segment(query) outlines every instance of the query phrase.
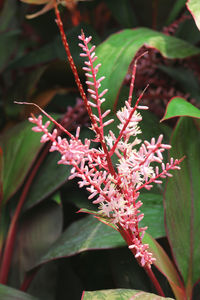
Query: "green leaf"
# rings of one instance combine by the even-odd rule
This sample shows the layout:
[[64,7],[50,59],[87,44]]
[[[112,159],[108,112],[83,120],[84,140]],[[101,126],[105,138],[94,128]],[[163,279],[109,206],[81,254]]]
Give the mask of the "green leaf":
[[177,300],[181,300],[184,299],[184,292],[181,285],[181,281],[175,267],[172,262],[169,258],[166,253],[156,240],[146,233],[145,234],[142,242],[149,245],[149,249],[152,253],[154,258],[156,258],[156,260],[154,264],[167,279],[175,295]]
[[[70,174],[71,166],[57,164],[61,157],[60,153],[56,152],[48,154],[38,171],[35,177],[31,186],[23,209],[25,210],[30,208],[42,201],[54,192],[60,187],[67,181]],[[80,139],[89,138],[92,136],[92,132],[87,129],[82,129],[80,133]],[[56,175],[56,181],[55,178],[55,173]]]
[[176,1],[173,6],[169,16],[166,22],[166,25],[168,25],[172,23],[176,18],[184,6],[185,6],[186,0],[176,0]]
[[0,298],[3,300],[40,300],[36,298],[23,292],[17,290],[7,286],[0,284]]
[[[71,167],[69,166],[57,164],[60,159],[60,153],[54,152],[56,153],[51,153],[48,155],[39,169],[30,188],[29,192],[27,196],[27,199],[24,205],[24,210],[30,209],[32,207],[42,201],[50,195],[60,187],[63,183],[67,181],[70,174]],[[55,175],[56,173],[56,177],[55,179]]]
[[181,164],[181,170],[177,170],[173,172],[174,178],[168,181],[165,195],[166,217],[167,233],[176,262],[186,285],[189,290],[200,277],[200,241],[199,237],[200,233],[200,203],[199,199],[200,191],[200,158],[199,154],[200,144],[200,123],[199,119],[185,118],[184,117],[179,120],[172,137],[172,149],[169,155],[175,158],[180,158],[186,155],[186,157]]
[[141,227],[146,226],[148,227],[147,232],[148,233],[155,238],[157,238],[162,237],[166,235],[164,224],[164,215],[163,200],[163,196],[159,194],[147,193],[142,193],[139,198],[143,203],[143,204],[141,208],[141,212],[144,213],[144,217],[140,224]]
[[7,131],[2,135],[0,137],[0,145],[3,151],[3,185],[4,197],[3,201],[6,202],[16,191],[22,184],[28,171],[30,170],[32,164],[42,145],[41,146],[40,140],[41,134],[36,134],[30,129],[34,126],[28,122],[24,122],[17,125],[13,128]]
[[169,119],[175,117],[185,116],[197,118],[200,118],[200,110],[187,101],[183,98],[177,97],[173,97],[167,105],[167,107],[164,115],[162,119],[161,118],[161,122],[167,119]]
[[115,247],[119,247],[124,246],[125,242],[119,233],[115,230],[103,224],[96,219],[92,216],[82,218],[81,220],[75,222],[67,228],[63,234],[58,239],[44,256],[38,261],[37,265],[39,265],[52,260],[55,259],[72,256],[84,251],[95,249],[109,249]]
[[96,53],[98,57],[98,62],[102,62],[102,66],[99,70],[98,77],[104,76],[106,77],[103,83],[102,91],[105,87],[109,89],[107,96],[107,101],[105,101],[104,107],[110,107],[112,108],[118,92],[127,72],[129,66],[134,56],[139,49],[144,45],[154,48],[160,51],[163,56],[171,59],[176,58],[183,58],[198,54],[200,53],[200,49],[184,41],[174,37],[164,35],[164,34],[145,28],[139,28],[134,30],[128,29],[122,31],[118,33],[112,35],[96,49]]
[[11,270],[9,276],[9,283],[13,286],[20,286],[24,278],[26,271],[32,267],[46,251],[47,251],[60,235],[62,231],[63,222],[62,217],[62,208],[53,201],[47,201],[38,206],[24,214],[20,221],[20,225],[18,230],[15,243],[14,248],[15,249],[12,261]]
[[191,13],[198,28],[200,31],[200,5],[199,0],[188,0],[186,6],[187,4],[187,7],[190,12]]
[[82,296],[82,299],[85,300],[133,300],[137,299],[142,300],[158,300],[165,299],[172,300],[172,298],[164,298],[160,296],[153,294],[135,290],[125,289],[116,289],[114,290],[102,290],[90,292],[84,292]]
[[[141,208],[141,212],[144,213],[144,217],[142,221],[140,222],[140,226],[143,227],[147,226],[148,227],[147,231],[152,237],[157,238],[162,237],[166,235],[164,224],[164,215],[163,202],[163,198],[161,194],[146,193],[142,193],[139,198],[143,203],[142,207]],[[94,215],[102,222],[114,228],[113,226],[114,226],[111,222],[110,218],[106,217],[104,217],[98,212],[100,211],[94,211],[86,209],[81,209],[80,212],[83,212],[88,213]]]

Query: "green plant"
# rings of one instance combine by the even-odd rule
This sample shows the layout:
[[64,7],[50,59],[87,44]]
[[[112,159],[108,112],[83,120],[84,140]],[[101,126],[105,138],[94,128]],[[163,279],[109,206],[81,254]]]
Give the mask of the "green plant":
[[[20,206],[16,225],[19,225],[12,265],[8,283],[16,287],[23,281],[25,270],[29,270],[21,289],[26,290],[39,266],[53,259],[70,256],[84,251],[88,249],[114,248],[124,245],[123,240],[113,231],[104,225],[100,225],[89,217],[76,221],[67,229],[66,216],[72,220],[75,215],[69,212],[69,208],[75,211],[74,205],[91,209],[83,193],[76,192],[73,201],[64,200],[73,187],[70,183],[61,189],[61,201],[59,193],[55,194],[52,201],[48,200],[36,205],[59,187],[64,181],[66,177],[66,169],[56,165],[57,157],[49,156],[41,163],[46,156],[48,148],[46,148],[42,159],[40,155],[37,165],[39,172],[33,174],[33,168],[30,176],[34,181],[25,184],[21,191],[27,191],[26,197],[21,197],[20,204],[24,201],[23,214]],[[198,212],[198,152],[199,146],[198,135],[198,123],[199,111],[180,98],[171,100],[165,117],[180,116],[190,116],[196,119],[185,118],[180,120],[173,134],[172,144],[175,157],[188,156],[182,163],[184,172],[174,176],[172,180],[167,183],[165,195],[166,201],[165,209],[169,240],[172,247],[175,261],[182,275],[189,299],[191,298],[192,288],[199,276],[198,265],[198,251],[193,251],[193,244],[198,249]],[[195,91],[191,98],[195,98],[195,102],[198,106],[198,89],[193,76],[186,86],[180,74],[191,74],[198,71],[193,69],[189,70],[177,68],[176,73],[174,65],[181,64],[180,58],[193,68],[194,59],[187,62],[186,58],[199,53],[199,49],[191,44],[183,41],[149,29],[141,28],[133,31],[128,29],[113,35],[97,48],[97,55],[103,64],[99,72],[106,75],[104,83],[109,89],[106,102],[102,105],[103,109],[112,109],[115,101],[115,107],[120,108],[127,93],[128,75],[122,87],[128,67],[137,51],[144,44],[158,49],[168,60],[159,59],[160,64],[159,68],[166,75],[175,79],[179,84],[176,88],[184,88],[182,96],[187,91]],[[5,242],[9,221],[8,209],[11,213],[15,210],[22,184],[40,147],[38,138],[30,134],[30,127],[26,123],[15,126],[1,136],[3,170],[2,175],[3,187],[2,224],[2,249]],[[150,194],[143,193],[145,221],[142,225],[148,224],[148,232],[157,238],[165,235],[162,213],[162,189],[153,189]],[[104,274],[109,271],[105,267],[101,270],[101,265],[106,259],[115,271],[115,281],[118,281],[117,287],[145,289],[141,284],[145,281],[135,265],[128,278],[137,270],[138,288],[134,283],[120,282],[129,268],[130,262],[124,272],[120,272],[120,256],[116,254],[125,251],[120,250],[101,251],[100,256],[96,260],[97,268]],[[171,129],[166,125],[159,125],[155,116],[154,106],[152,108],[153,114],[144,111],[144,124],[142,130],[146,139],[150,136],[165,132],[165,136],[169,137]],[[180,283],[174,269],[169,269],[170,263],[167,258],[160,260],[158,255],[163,255],[159,247],[152,249],[157,259],[157,266],[165,275],[176,290]],[[61,271],[73,274],[74,264],[80,264],[84,270],[84,259],[87,266],[91,264],[91,256],[96,254],[91,252],[80,255],[75,258],[65,260],[66,268]],[[107,283],[98,278],[99,286],[88,273],[88,283],[75,289],[79,290],[84,289],[91,290],[116,287],[114,282]],[[3,75],[6,80],[10,78],[7,74],[17,66],[27,66],[33,63],[30,56],[17,57],[10,65],[3,67],[6,71]],[[6,102],[4,111],[10,118],[14,119],[22,109],[18,107],[13,112],[10,103]],[[60,290],[57,297],[63,298],[68,292],[68,297],[80,299],[80,292],[71,292],[69,283],[68,291]],[[62,209],[59,200],[68,208],[65,214],[65,232],[61,234],[62,220],[61,215]],[[16,291],[11,290],[3,285],[1,294],[11,298]],[[109,299],[116,297],[116,291],[100,291],[102,298],[106,293]],[[144,74],[144,69],[141,65],[139,59],[136,81]],[[47,93],[46,104],[58,91],[62,91],[63,87]],[[132,291],[119,291],[118,294],[123,294],[122,299],[130,298]],[[177,11],[177,7],[183,8],[184,3],[178,0],[171,14]],[[29,253],[29,262],[25,261],[25,256],[20,254],[20,248]],[[83,109],[78,103],[76,109],[80,112],[76,115],[78,123]],[[77,124],[71,124],[69,111],[67,118],[67,130],[71,125],[75,129]],[[83,298],[95,297],[98,292],[87,292]],[[37,77],[37,82],[44,80],[42,68]],[[80,67],[80,62],[76,56],[77,50],[72,50],[76,59],[76,65]],[[146,55],[140,59],[147,64],[150,58]],[[152,86],[145,100],[153,96]],[[85,232],[82,238],[79,229],[85,226]],[[29,299],[27,294],[19,294],[19,298]],[[186,252],[179,252],[183,245],[187,245]],[[154,28],[158,26],[155,12],[154,17]],[[184,222],[185,226],[180,226],[182,221],[181,215],[185,215]],[[57,172],[59,180],[55,182],[54,172]],[[30,293],[40,295],[33,287]],[[167,295],[171,295],[168,288],[163,287]],[[194,292],[193,298],[198,300],[198,292]],[[82,135],[89,135],[88,130],[84,129]],[[33,85],[29,87],[30,95],[34,90]],[[50,297],[46,288],[45,295],[39,297]],[[161,84],[157,78],[152,85]],[[69,282],[73,282],[72,277],[68,275]],[[78,280],[76,275],[74,281],[78,286]],[[153,246],[152,239],[146,242]],[[128,257],[128,253],[124,252],[124,259]],[[39,250],[37,245],[44,241]],[[36,99],[41,99],[44,93],[39,98],[35,93]],[[33,228],[45,228],[37,231]],[[44,48],[44,53],[51,53]],[[17,265],[24,266],[17,270]],[[48,278],[48,271],[43,278]],[[176,238],[179,233],[182,239]],[[112,8],[112,0],[108,5]],[[161,102],[157,107],[163,107]],[[183,198],[185,206],[181,205]],[[198,35],[194,34],[194,41]],[[30,76],[30,83],[34,83]],[[37,92],[39,86],[35,84]],[[19,97],[25,99],[27,95]],[[118,269],[115,262],[119,262]],[[128,1],[122,6],[126,7]],[[152,71],[156,74],[158,69]],[[150,287],[145,288],[151,292]],[[35,56],[40,60],[40,55]],[[46,264],[51,268],[52,264]],[[194,188],[190,189],[191,183]],[[190,142],[188,136],[192,137]],[[121,17],[120,22],[124,23]],[[95,231],[99,232],[94,236]],[[169,254],[169,249],[165,247]],[[118,272],[121,276],[117,277]]]

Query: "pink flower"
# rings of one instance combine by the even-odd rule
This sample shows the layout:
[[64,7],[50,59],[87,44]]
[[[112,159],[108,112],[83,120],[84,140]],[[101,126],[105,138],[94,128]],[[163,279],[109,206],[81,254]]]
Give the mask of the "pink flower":
[[[109,116],[110,110],[102,113],[101,106],[105,99],[103,98],[107,91],[105,90],[99,94],[99,89],[104,77],[97,79],[98,71],[100,64],[93,66],[97,58],[94,51],[95,47],[88,48],[92,37],[86,38],[83,33],[79,38],[82,43],[79,44],[83,51],[80,56],[88,58],[83,69],[86,71],[89,98],[86,104],[92,125],[91,129],[94,131],[96,136],[95,141],[101,144],[101,148],[90,148],[90,140],[86,139],[83,143],[79,138],[79,127],[75,136],[67,132],[69,139],[59,137],[55,129],[52,134],[48,130],[49,122],[43,125],[41,116],[29,118],[29,121],[36,125],[32,130],[45,133],[41,138],[41,142],[51,141],[52,145],[49,151],[57,151],[61,153],[61,158],[58,163],[72,166],[70,179],[79,178],[79,186],[87,189],[90,194],[89,199],[92,199],[93,203],[97,204],[101,213],[111,221],[115,225],[125,238],[130,248],[139,262],[144,267],[150,267],[154,260],[151,253],[148,250],[148,245],[142,244],[142,239],[147,228],[138,226],[144,216],[140,211],[142,203],[138,198],[142,188],[150,190],[153,183],[160,184],[166,176],[172,176],[170,171],[176,169],[180,169],[179,165],[182,160],[175,160],[171,159],[170,163],[164,164],[162,154],[166,149],[170,149],[170,145],[162,144],[163,137],[161,134],[157,140],[153,137],[150,142],[146,141],[142,142],[137,136],[142,133],[138,123],[143,119],[138,110],[149,109],[145,106],[139,106],[140,96],[135,105],[131,106],[132,96],[131,92],[123,108],[116,113],[119,120],[118,128],[119,132],[117,138],[111,129],[106,137],[104,131],[104,127],[109,125],[114,119],[104,119]],[[117,165],[113,165],[111,158],[114,156],[118,157]],[[131,89],[133,86],[135,75],[135,69],[134,67],[132,78]],[[159,165],[154,168],[151,163],[156,163]],[[95,108],[96,113],[95,115],[90,107]],[[139,145],[139,149],[134,146]]]

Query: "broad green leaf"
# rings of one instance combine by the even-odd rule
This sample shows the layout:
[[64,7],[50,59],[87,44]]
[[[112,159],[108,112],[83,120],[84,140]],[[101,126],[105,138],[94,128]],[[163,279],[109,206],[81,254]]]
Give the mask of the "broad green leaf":
[[187,7],[190,12],[191,13],[198,28],[200,31],[200,5],[199,0],[188,0],[187,3]]
[[[48,154],[38,171],[30,188],[24,207],[25,210],[30,208],[43,200],[54,192],[62,185],[67,181],[70,174],[71,166],[57,164],[61,157],[60,153],[55,152]],[[82,129],[80,133],[80,138],[84,140],[85,137],[89,138],[92,136],[92,132],[86,129]],[[54,178],[56,173],[56,179]]]
[[[148,227],[147,232],[152,236],[155,238],[159,238],[165,236],[166,234],[164,224],[164,215],[163,202],[163,198],[161,194],[146,193],[142,193],[139,198],[142,202],[143,204],[141,208],[141,212],[144,213],[144,217],[142,221],[140,222],[140,226],[143,227],[147,226]],[[110,219],[105,217],[105,218],[97,211],[85,209],[81,209],[80,212],[83,212],[88,213],[94,215],[98,218],[104,223],[110,225],[111,227],[114,225],[110,224]]]
[[39,300],[39,299],[32,296],[28,294],[12,288],[4,285],[0,284],[0,298],[3,300]]
[[20,286],[24,278],[26,271],[32,267],[38,260],[51,246],[61,234],[63,225],[62,214],[62,208],[53,201],[46,201],[32,210],[25,213],[21,219],[16,238],[10,274],[9,275],[9,283],[13,286]]
[[200,203],[199,199],[200,191],[200,158],[199,154],[200,144],[200,121],[196,119],[184,117],[179,120],[172,137],[172,149],[170,152],[170,156],[177,158],[186,157],[181,164],[181,170],[177,170],[173,172],[174,177],[168,181],[165,196],[166,218],[166,223],[168,236],[176,263],[180,271],[186,285],[189,290],[200,277],[200,241],[199,237],[200,233]]
[[100,77],[104,75],[106,77],[102,85],[103,85],[102,89],[106,88],[110,89],[106,95],[107,101],[105,101],[104,107],[112,107],[115,100],[118,92],[127,72],[129,66],[134,56],[139,49],[144,45],[154,48],[160,51],[163,56],[171,59],[176,58],[183,58],[198,54],[200,53],[200,49],[184,41],[174,37],[164,35],[164,34],[145,28],[139,28],[134,30],[128,29],[124,30],[118,33],[112,35],[96,49],[96,53],[98,57],[98,62],[102,62],[102,66],[99,70],[98,76]]
[[187,101],[183,98],[177,97],[173,97],[168,104],[164,115],[162,119],[161,118],[161,122],[167,119],[169,119],[175,117],[186,116],[196,118],[200,118],[200,110]]
[[115,247],[119,247],[124,246],[125,242],[119,233],[115,230],[103,224],[96,219],[92,216],[87,216],[69,226],[42,258],[38,261],[37,265],[39,265],[52,260],[64,257],[68,257],[79,253],[85,251],[95,249],[109,249]]
[[183,286],[181,285],[181,281],[177,271],[175,267],[170,259],[166,253],[156,240],[146,233],[145,234],[143,239],[143,243],[148,244],[149,244],[149,249],[152,253],[154,258],[156,258],[156,260],[154,264],[167,279],[175,295],[177,300],[181,300],[184,299],[184,295]]
[[167,25],[171,24],[176,18],[182,9],[184,7],[187,0],[176,0],[173,6],[169,16],[166,22]]
[[165,299],[172,300],[172,298],[166,298],[153,294],[135,290],[125,289],[117,289],[113,290],[103,290],[88,292],[89,291],[83,292],[82,299],[83,300],[137,300],[135,299],[144,300],[160,300]]
[[144,217],[140,224],[141,227],[146,226],[148,227],[147,232],[148,233],[155,238],[157,238],[162,237],[166,235],[164,224],[164,215],[163,200],[163,196],[159,194],[147,193],[142,193],[139,198],[143,203],[143,204],[141,208],[141,212],[144,213]]
[[[26,201],[23,209],[25,210],[29,209],[35,205],[42,201],[50,195],[60,187],[63,183],[67,181],[70,174],[71,167],[69,166],[57,164],[60,159],[60,153],[54,152],[56,153],[50,153],[45,159],[43,163],[40,167],[36,175],[28,193]],[[56,173],[56,177],[55,179],[55,175]]]
[[17,125],[13,128],[7,131],[2,135],[0,137],[0,144],[2,148],[3,152],[3,185],[4,197],[3,201],[6,202],[16,191],[22,184],[28,171],[29,171],[33,162],[41,147],[40,140],[41,134],[37,134],[30,129],[34,126],[28,122],[24,122]]

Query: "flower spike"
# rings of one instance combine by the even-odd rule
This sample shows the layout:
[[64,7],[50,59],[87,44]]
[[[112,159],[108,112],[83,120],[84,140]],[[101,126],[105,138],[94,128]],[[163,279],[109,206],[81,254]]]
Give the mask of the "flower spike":
[[[162,153],[167,150],[172,146],[163,143],[163,135],[160,135],[157,140],[153,138],[149,141],[142,142],[137,136],[142,133],[138,123],[142,121],[142,117],[138,110],[147,109],[146,106],[138,105],[145,90],[137,100],[133,107],[131,103],[136,70],[136,62],[134,65],[130,90],[129,97],[124,106],[117,114],[119,121],[117,127],[119,132],[117,136],[110,130],[107,136],[104,133],[104,127],[109,125],[114,120],[110,119],[104,120],[109,116],[110,110],[103,112],[101,108],[107,89],[100,93],[99,90],[104,77],[98,78],[98,71],[100,64],[94,65],[97,59],[94,51],[96,46],[90,47],[91,37],[85,37],[83,31],[79,37],[80,42],[79,45],[83,51],[80,55],[86,59],[84,69],[86,73],[89,98],[84,96],[84,101],[92,123],[92,129],[96,135],[95,143],[98,143],[99,148],[91,148],[90,142],[87,138],[83,143],[79,138],[80,128],[77,128],[76,135],[68,133],[68,139],[58,136],[55,129],[52,134],[48,130],[49,122],[42,124],[42,117],[33,117],[28,120],[36,125],[32,130],[43,132],[41,142],[51,141],[52,145],[49,151],[57,151],[61,153],[61,158],[58,163],[72,166],[71,173],[69,179],[78,178],[78,183],[80,187],[85,187],[90,194],[88,198],[95,204],[97,204],[101,215],[110,220],[121,234],[127,243],[140,265],[149,270],[155,260],[148,249],[149,245],[143,244],[142,240],[147,227],[140,227],[140,222],[145,215],[141,212],[142,202],[139,200],[140,192],[143,188],[149,190],[151,189],[153,184],[162,184],[162,178],[172,177],[171,170],[178,170],[182,159],[171,159],[168,164],[163,163],[163,157]],[[118,162],[113,166],[112,157],[116,155]],[[49,115],[49,119],[57,124]]]

